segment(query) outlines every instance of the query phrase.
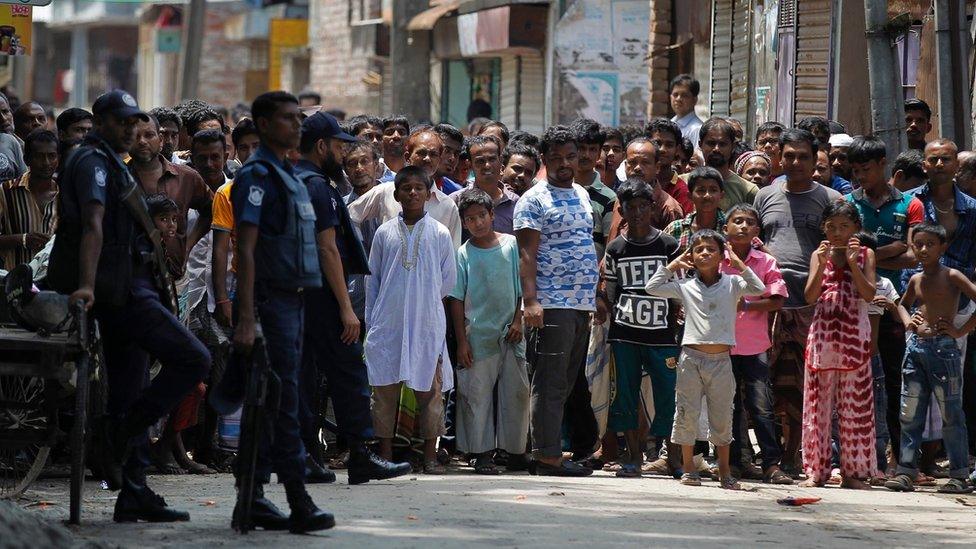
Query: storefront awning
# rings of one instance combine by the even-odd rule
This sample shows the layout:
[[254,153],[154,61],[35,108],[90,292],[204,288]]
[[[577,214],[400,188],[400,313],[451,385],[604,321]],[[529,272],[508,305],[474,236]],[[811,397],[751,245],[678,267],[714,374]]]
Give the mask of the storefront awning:
[[462,2],[459,0],[446,0],[418,14],[411,19],[407,26],[407,30],[412,31],[428,31],[433,29],[439,19],[451,12],[456,10]]

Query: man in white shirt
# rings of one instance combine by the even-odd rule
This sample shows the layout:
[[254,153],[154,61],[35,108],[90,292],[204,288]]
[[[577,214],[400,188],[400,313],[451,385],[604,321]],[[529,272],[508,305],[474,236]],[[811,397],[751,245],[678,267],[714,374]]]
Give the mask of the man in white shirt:
[[703,121],[696,115],[695,110],[700,90],[700,83],[689,74],[680,74],[671,81],[669,90],[671,107],[675,114],[671,120],[677,124],[681,130],[683,138],[690,140],[694,144],[699,144],[699,131]]
[[[347,206],[352,222],[358,225],[366,220],[377,219],[382,223],[397,216],[401,211],[401,206],[394,196],[394,185],[377,185]],[[439,166],[444,144],[439,135],[431,129],[425,129],[412,134],[407,141],[404,154],[406,164],[423,168],[429,176],[433,177]],[[431,196],[425,208],[432,218],[444,225],[450,232],[456,250],[461,244],[461,223],[457,208],[453,200],[435,187],[431,191]]]

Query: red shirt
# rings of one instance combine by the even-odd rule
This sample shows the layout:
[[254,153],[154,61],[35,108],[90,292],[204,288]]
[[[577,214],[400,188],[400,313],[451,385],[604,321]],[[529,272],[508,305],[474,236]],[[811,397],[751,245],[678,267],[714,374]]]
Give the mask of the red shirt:
[[685,215],[689,214],[695,211],[695,207],[690,197],[690,192],[686,182],[678,177],[678,173],[672,173],[672,177],[670,183],[666,184],[662,184],[662,189],[679,203]]

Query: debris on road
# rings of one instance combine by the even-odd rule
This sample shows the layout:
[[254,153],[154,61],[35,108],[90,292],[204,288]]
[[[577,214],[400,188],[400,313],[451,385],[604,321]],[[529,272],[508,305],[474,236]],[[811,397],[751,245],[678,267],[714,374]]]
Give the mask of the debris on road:
[[814,497],[796,498],[791,496],[789,497],[776,500],[778,504],[786,506],[801,506],[810,504],[814,504],[822,500],[820,499],[822,498]]

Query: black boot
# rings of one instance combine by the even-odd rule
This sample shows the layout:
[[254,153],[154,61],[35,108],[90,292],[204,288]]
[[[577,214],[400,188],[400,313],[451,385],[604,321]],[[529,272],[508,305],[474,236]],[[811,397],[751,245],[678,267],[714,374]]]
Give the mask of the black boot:
[[285,483],[287,499],[291,512],[289,519],[289,532],[297,534],[333,528],[335,524],[334,516],[330,513],[321,510],[316,506],[307,492],[303,481],[290,481]]
[[[267,499],[264,494],[262,485],[258,484],[254,487],[251,506],[250,528],[260,528],[270,531],[277,531],[289,529],[289,518],[276,507],[274,503]],[[239,508],[236,504],[232,516],[232,528],[239,531]]]
[[101,422],[100,439],[96,450],[100,467],[110,490],[120,490],[123,486],[123,479],[122,468],[130,453],[130,442],[133,437],[144,432],[158,417],[152,417],[141,409],[134,409],[120,417],[105,416]]
[[113,519],[116,522],[135,522],[139,521],[154,522],[170,522],[189,521],[190,517],[187,512],[170,509],[163,498],[155,493],[146,485],[144,480],[134,480],[124,477],[121,489],[116,502]]
[[408,474],[413,470],[409,463],[395,463],[384,459],[371,451],[363,444],[353,444],[350,448],[350,456],[348,466],[348,480],[351,485],[366,483],[370,480],[381,480],[393,478]]
[[306,458],[305,479],[306,484],[326,484],[333,483],[337,480],[335,473],[323,465],[319,463],[310,455]]

